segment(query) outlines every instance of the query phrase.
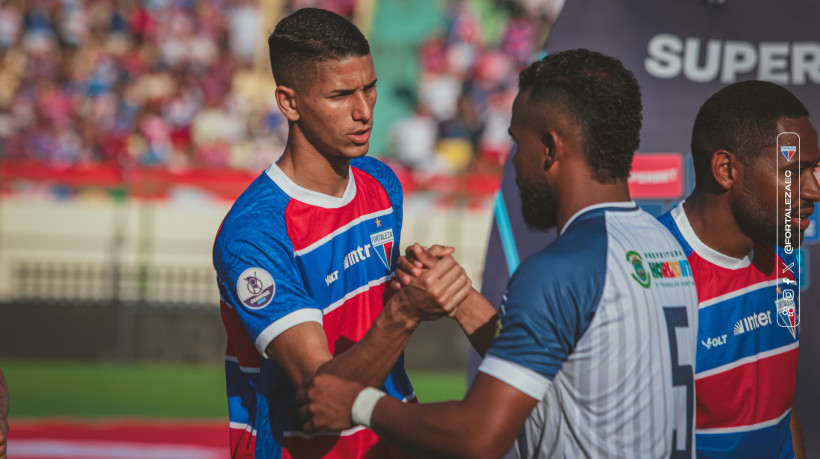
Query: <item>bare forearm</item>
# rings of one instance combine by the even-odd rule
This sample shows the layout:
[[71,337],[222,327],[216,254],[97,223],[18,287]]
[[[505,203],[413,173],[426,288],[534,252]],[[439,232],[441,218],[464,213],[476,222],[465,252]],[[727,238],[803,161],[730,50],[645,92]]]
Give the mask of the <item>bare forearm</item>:
[[411,336],[415,326],[389,317],[389,313],[386,309],[376,320],[366,335],[357,343],[349,349],[323,364],[315,373],[325,373],[356,381],[369,386],[381,387],[401,354],[409,342]]
[[460,457],[469,458],[498,457],[509,449],[512,444],[494,445],[492,440],[482,428],[481,418],[471,418],[464,408],[463,402],[449,402],[429,404],[406,404],[385,396],[378,404],[372,416],[372,429],[383,438],[405,450],[424,457]]
[[455,318],[477,352],[483,356],[492,343],[495,333],[497,314],[496,310],[492,306],[479,292],[473,289],[473,290],[466,300],[460,305]]

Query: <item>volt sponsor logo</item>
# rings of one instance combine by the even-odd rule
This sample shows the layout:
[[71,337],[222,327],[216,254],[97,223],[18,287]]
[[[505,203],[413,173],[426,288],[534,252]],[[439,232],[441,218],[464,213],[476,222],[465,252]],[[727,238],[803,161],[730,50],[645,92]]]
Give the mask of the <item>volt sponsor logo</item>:
[[325,281],[327,286],[329,286],[338,279],[338,270],[336,270],[326,276]]
[[711,348],[720,346],[725,344],[727,339],[727,334],[722,335],[717,337],[708,338],[704,340],[701,340],[701,344],[708,349],[712,349]]
[[769,81],[786,85],[820,84],[820,42],[814,41],[790,42],[761,42],[757,43],[738,40],[726,40],[691,37],[683,37],[668,33],[661,33],[652,37],[647,44],[647,56],[644,61],[644,68],[652,76],[663,79],[670,79],[682,75],[691,82],[704,83],[718,80],[724,84],[729,84],[737,81],[743,77]]

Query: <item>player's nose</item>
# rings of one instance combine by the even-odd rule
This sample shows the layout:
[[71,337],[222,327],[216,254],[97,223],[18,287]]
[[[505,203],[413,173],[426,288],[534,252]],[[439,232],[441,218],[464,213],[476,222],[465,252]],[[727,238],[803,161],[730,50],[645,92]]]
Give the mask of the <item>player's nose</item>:
[[352,110],[352,116],[355,121],[367,123],[371,121],[373,114],[373,110],[375,103],[375,88],[372,89],[373,95],[366,91],[357,92],[354,98]]
[[801,179],[801,199],[810,200],[808,201],[816,202],[820,201],[820,180],[814,170],[808,170],[806,176]]

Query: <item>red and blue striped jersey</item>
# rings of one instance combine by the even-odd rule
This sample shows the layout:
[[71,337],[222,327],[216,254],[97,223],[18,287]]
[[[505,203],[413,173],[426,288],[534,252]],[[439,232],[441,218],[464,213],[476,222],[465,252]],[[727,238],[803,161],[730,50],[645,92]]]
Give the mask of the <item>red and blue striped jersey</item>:
[[[658,218],[672,232],[685,250],[697,288],[699,325],[695,375],[696,397],[696,445],[698,457],[788,458],[794,456],[790,427],[790,415],[794,393],[799,349],[797,327],[792,325],[798,305],[795,254],[787,254],[782,248],[762,242],[757,243],[749,256],[739,259],[727,256],[708,247],[695,235],[681,204]],[[784,300],[789,291],[793,293],[793,301]]]
[[[352,161],[347,189],[341,199],[298,187],[275,164],[257,178],[237,200],[225,219],[215,240],[214,259],[221,300],[221,313],[228,337],[225,366],[229,408],[232,456],[246,458],[329,457],[345,458],[398,456],[398,452],[379,440],[372,431],[359,426],[340,433],[303,434],[294,396],[296,389],[280,365],[265,356],[265,349],[279,334],[296,325],[310,321],[322,323],[331,353],[337,356],[362,339],[382,310],[386,283],[392,274],[397,259],[402,220],[402,191],[398,179],[388,167],[376,159],[364,157]],[[415,399],[401,357],[390,373],[382,390],[401,400]]]

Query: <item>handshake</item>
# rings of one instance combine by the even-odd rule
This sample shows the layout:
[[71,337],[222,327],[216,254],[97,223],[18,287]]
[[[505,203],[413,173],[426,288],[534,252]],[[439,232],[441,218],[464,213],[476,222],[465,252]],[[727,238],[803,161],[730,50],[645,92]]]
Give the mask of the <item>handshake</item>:
[[[382,315],[389,318],[389,323],[398,324],[405,330],[414,330],[422,322],[448,317],[455,319],[478,352],[482,354],[490,346],[495,326],[496,311],[472,286],[471,281],[463,268],[452,258],[454,248],[437,245],[426,248],[414,243],[398,261],[394,277],[389,283],[391,297],[385,303]],[[301,404],[300,415],[304,422],[303,431],[311,432],[344,430],[355,425],[370,427],[370,418],[377,402],[384,396],[383,392],[354,380],[341,378],[330,374],[317,374],[297,392],[296,399]]]
[[417,326],[423,321],[436,320],[443,317],[456,318],[460,305],[473,291],[472,284],[464,269],[452,258],[453,248],[437,245],[425,248],[416,243],[406,249],[406,255],[399,257],[393,279],[389,284],[394,296],[385,303],[385,313],[405,318],[412,325]]

